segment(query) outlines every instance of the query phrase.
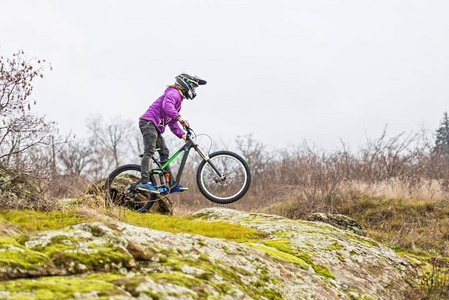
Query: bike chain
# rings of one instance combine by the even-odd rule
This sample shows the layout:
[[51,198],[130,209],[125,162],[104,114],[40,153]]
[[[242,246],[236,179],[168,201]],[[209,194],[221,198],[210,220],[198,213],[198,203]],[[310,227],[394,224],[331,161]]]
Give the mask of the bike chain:
[[150,202],[154,203],[155,202],[162,200],[167,197],[169,197],[167,196],[171,194],[168,194],[160,198],[158,198],[155,200],[151,200],[147,201],[147,203]]

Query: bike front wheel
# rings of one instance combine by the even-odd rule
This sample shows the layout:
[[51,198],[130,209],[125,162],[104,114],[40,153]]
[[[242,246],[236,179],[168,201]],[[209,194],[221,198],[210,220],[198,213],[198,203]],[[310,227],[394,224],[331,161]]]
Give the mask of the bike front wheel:
[[228,204],[236,201],[243,197],[249,189],[251,181],[251,175],[248,165],[244,159],[235,153],[228,151],[220,151],[212,153],[209,157],[210,161],[223,177],[220,177],[207,161],[203,160],[198,167],[197,176],[197,182],[200,192],[210,201],[220,204]]

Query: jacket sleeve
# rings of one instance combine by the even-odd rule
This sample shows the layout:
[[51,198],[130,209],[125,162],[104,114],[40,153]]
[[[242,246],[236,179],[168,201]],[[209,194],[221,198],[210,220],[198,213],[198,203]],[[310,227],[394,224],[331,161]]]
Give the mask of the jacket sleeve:
[[183,138],[182,137],[185,133],[179,126],[178,122],[177,121],[172,119],[168,122],[168,126],[173,133],[174,134],[179,138]]
[[177,118],[181,116],[175,107],[176,101],[176,97],[172,94],[168,93],[164,99],[162,106],[163,109],[168,117],[171,119],[167,124],[172,132],[179,138],[183,137],[181,136],[185,134],[184,132],[179,126],[176,120]]

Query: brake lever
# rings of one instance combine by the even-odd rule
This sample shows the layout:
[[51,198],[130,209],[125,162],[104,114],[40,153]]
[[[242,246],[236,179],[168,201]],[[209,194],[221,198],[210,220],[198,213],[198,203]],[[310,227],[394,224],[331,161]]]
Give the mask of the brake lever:
[[186,137],[190,137],[192,135],[192,131],[190,127],[186,125],[184,127],[187,133]]

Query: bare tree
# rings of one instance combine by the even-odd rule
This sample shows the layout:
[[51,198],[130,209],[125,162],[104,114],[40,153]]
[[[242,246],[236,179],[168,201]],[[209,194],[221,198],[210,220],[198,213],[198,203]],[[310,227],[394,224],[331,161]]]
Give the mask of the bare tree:
[[101,116],[91,116],[87,121],[87,126],[91,133],[91,144],[98,143],[106,149],[108,153],[112,158],[115,167],[119,167],[121,157],[129,150],[130,146],[129,141],[132,135],[130,130],[133,126],[132,122],[128,120],[124,120],[120,117],[115,118],[107,124]]
[[264,184],[266,185],[270,175],[268,171],[270,169],[272,158],[273,160],[274,155],[267,151],[267,147],[262,143],[254,138],[252,134],[248,134],[241,136],[237,136],[236,141],[238,151],[242,156],[249,166],[252,175],[253,181],[253,189],[255,188],[257,192],[262,189]]
[[63,173],[75,176],[80,176],[82,172],[88,165],[93,159],[92,156],[93,150],[84,140],[70,141],[65,148],[58,154],[58,159],[63,167]]
[[51,67],[45,61],[34,58],[28,60],[23,51],[19,51],[10,58],[0,57],[0,165],[11,167],[22,170],[26,170],[33,162],[29,160],[36,155],[29,155],[32,149],[34,152],[37,146],[51,146],[61,142],[60,138],[54,139],[58,135],[54,122],[47,121],[44,117],[35,115],[31,113],[31,107],[37,103],[30,99],[33,88],[32,82],[36,78],[42,78],[44,70]]

